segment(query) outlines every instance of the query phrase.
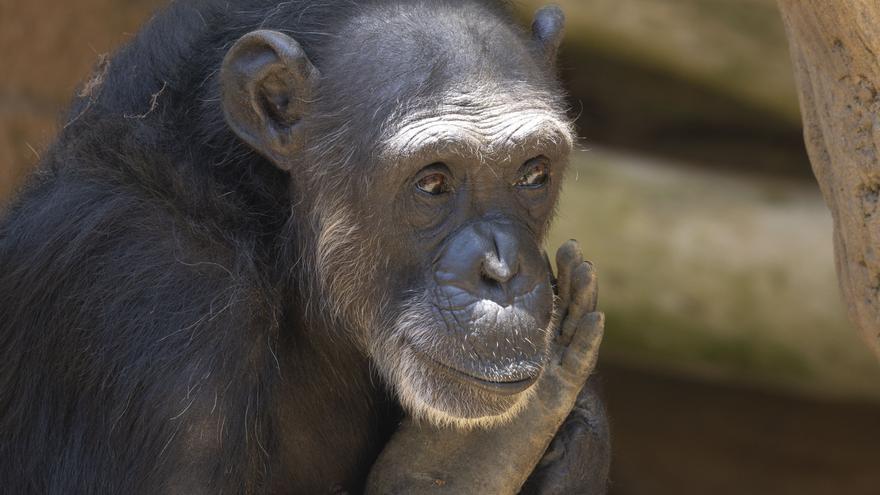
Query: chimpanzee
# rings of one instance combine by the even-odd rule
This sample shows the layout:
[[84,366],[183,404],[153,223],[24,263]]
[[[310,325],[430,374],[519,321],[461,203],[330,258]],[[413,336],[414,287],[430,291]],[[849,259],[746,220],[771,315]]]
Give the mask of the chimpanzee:
[[[0,486],[6,494],[317,493],[361,491],[372,464],[404,416],[447,427],[444,435],[503,423],[526,406],[546,365],[565,305],[554,305],[552,276],[541,246],[555,205],[573,134],[553,65],[562,30],[562,13],[553,7],[538,11],[530,34],[518,30],[501,0],[183,0],[170,4],[112,58],[103,60],[77,94],[54,144],[0,223]],[[601,406],[589,387],[525,489],[541,493],[603,492],[608,460],[607,431]],[[559,289],[558,301],[566,301],[585,286]]]

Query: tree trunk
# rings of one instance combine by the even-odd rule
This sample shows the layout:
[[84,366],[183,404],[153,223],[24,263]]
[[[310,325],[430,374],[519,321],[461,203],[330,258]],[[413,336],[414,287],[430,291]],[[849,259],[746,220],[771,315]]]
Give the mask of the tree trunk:
[[789,40],[802,109],[807,149],[825,200],[833,214],[836,266],[850,317],[874,351],[880,355],[880,154],[880,65],[877,58],[880,53],[880,3],[876,0],[779,0]]

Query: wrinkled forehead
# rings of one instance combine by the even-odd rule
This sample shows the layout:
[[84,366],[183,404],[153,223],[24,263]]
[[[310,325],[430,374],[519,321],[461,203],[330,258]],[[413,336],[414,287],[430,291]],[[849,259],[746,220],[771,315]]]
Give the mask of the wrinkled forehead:
[[377,7],[366,7],[350,20],[344,37],[336,37],[328,46],[333,56],[323,57],[323,99],[327,115],[342,115],[360,131],[349,137],[379,156],[401,158],[427,151],[472,152],[485,157],[509,151],[513,145],[554,144],[563,150],[573,144],[571,126],[560,103],[555,80],[545,62],[538,57],[528,38],[501,14],[486,7],[485,3],[467,0],[429,1],[415,0],[398,4],[389,2]]
[[379,140],[378,156],[383,159],[411,157],[429,153],[477,156],[490,161],[503,160],[518,149],[551,149],[560,154],[567,153],[573,145],[574,135],[571,122],[550,97],[525,85],[493,86],[487,85],[469,90],[462,88],[453,88],[433,99],[410,106],[405,105],[391,115]]

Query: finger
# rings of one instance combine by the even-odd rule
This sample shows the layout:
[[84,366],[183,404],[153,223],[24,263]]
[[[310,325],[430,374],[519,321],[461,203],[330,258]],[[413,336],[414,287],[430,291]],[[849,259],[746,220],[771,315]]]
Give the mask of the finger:
[[598,352],[604,333],[605,315],[600,312],[593,312],[585,315],[581,318],[580,323],[569,345],[564,351],[561,362],[563,368],[585,380],[593,370],[598,358]]
[[562,323],[558,340],[559,343],[563,348],[569,346],[575,333],[577,332],[580,321],[577,319],[566,317]]
[[572,239],[565,242],[558,250],[556,254],[558,295],[560,299],[560,303],[563,309],[567,307],[571,294],[571,277],[575,268],[581,264],[583,260],[583,256],[578,242]]
[[581,262],[574,270],[571,276],[571,291],[569,304],[567,309],[567,313],[564,317],[560,334],[560,343],[565,346],[569,344],[574,333],[577,329],[582,315],[588,313],[588,306],[591,299],[593,280],[593,268],[591,263],[587,262]]
[[572,290],[571,299],[569,305],[569,312],[574,315],[574,319],[578,319],[584,314],[595,311],[598,288],[598,276],[594,266],[590,261],[585,261],[576,268],[572,278]]

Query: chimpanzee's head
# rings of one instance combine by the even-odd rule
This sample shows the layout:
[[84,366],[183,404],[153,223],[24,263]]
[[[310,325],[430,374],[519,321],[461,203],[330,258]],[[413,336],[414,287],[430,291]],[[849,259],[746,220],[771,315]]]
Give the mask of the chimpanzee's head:
[[490,424],[513,415],[527,400],[546,360],[554,304],[550,271],[541,247],[557,198],[573,136],[554,76],[553,64],[564,21],[557,7],[537,12],[530,35],[521,33],[499,9],[467,0],[426,1],[368,2],[355,9],[325,41],[307,54],[294,38],[276,31],[256,31],[242,37],[228,52],[220,76],[226,120],[242,139],[290,175],[297,233],[308,268],[301,278],[316,282],[321,302],[309,301],[313,310],[353,335],[412,414],[441,423],[464,425]]

